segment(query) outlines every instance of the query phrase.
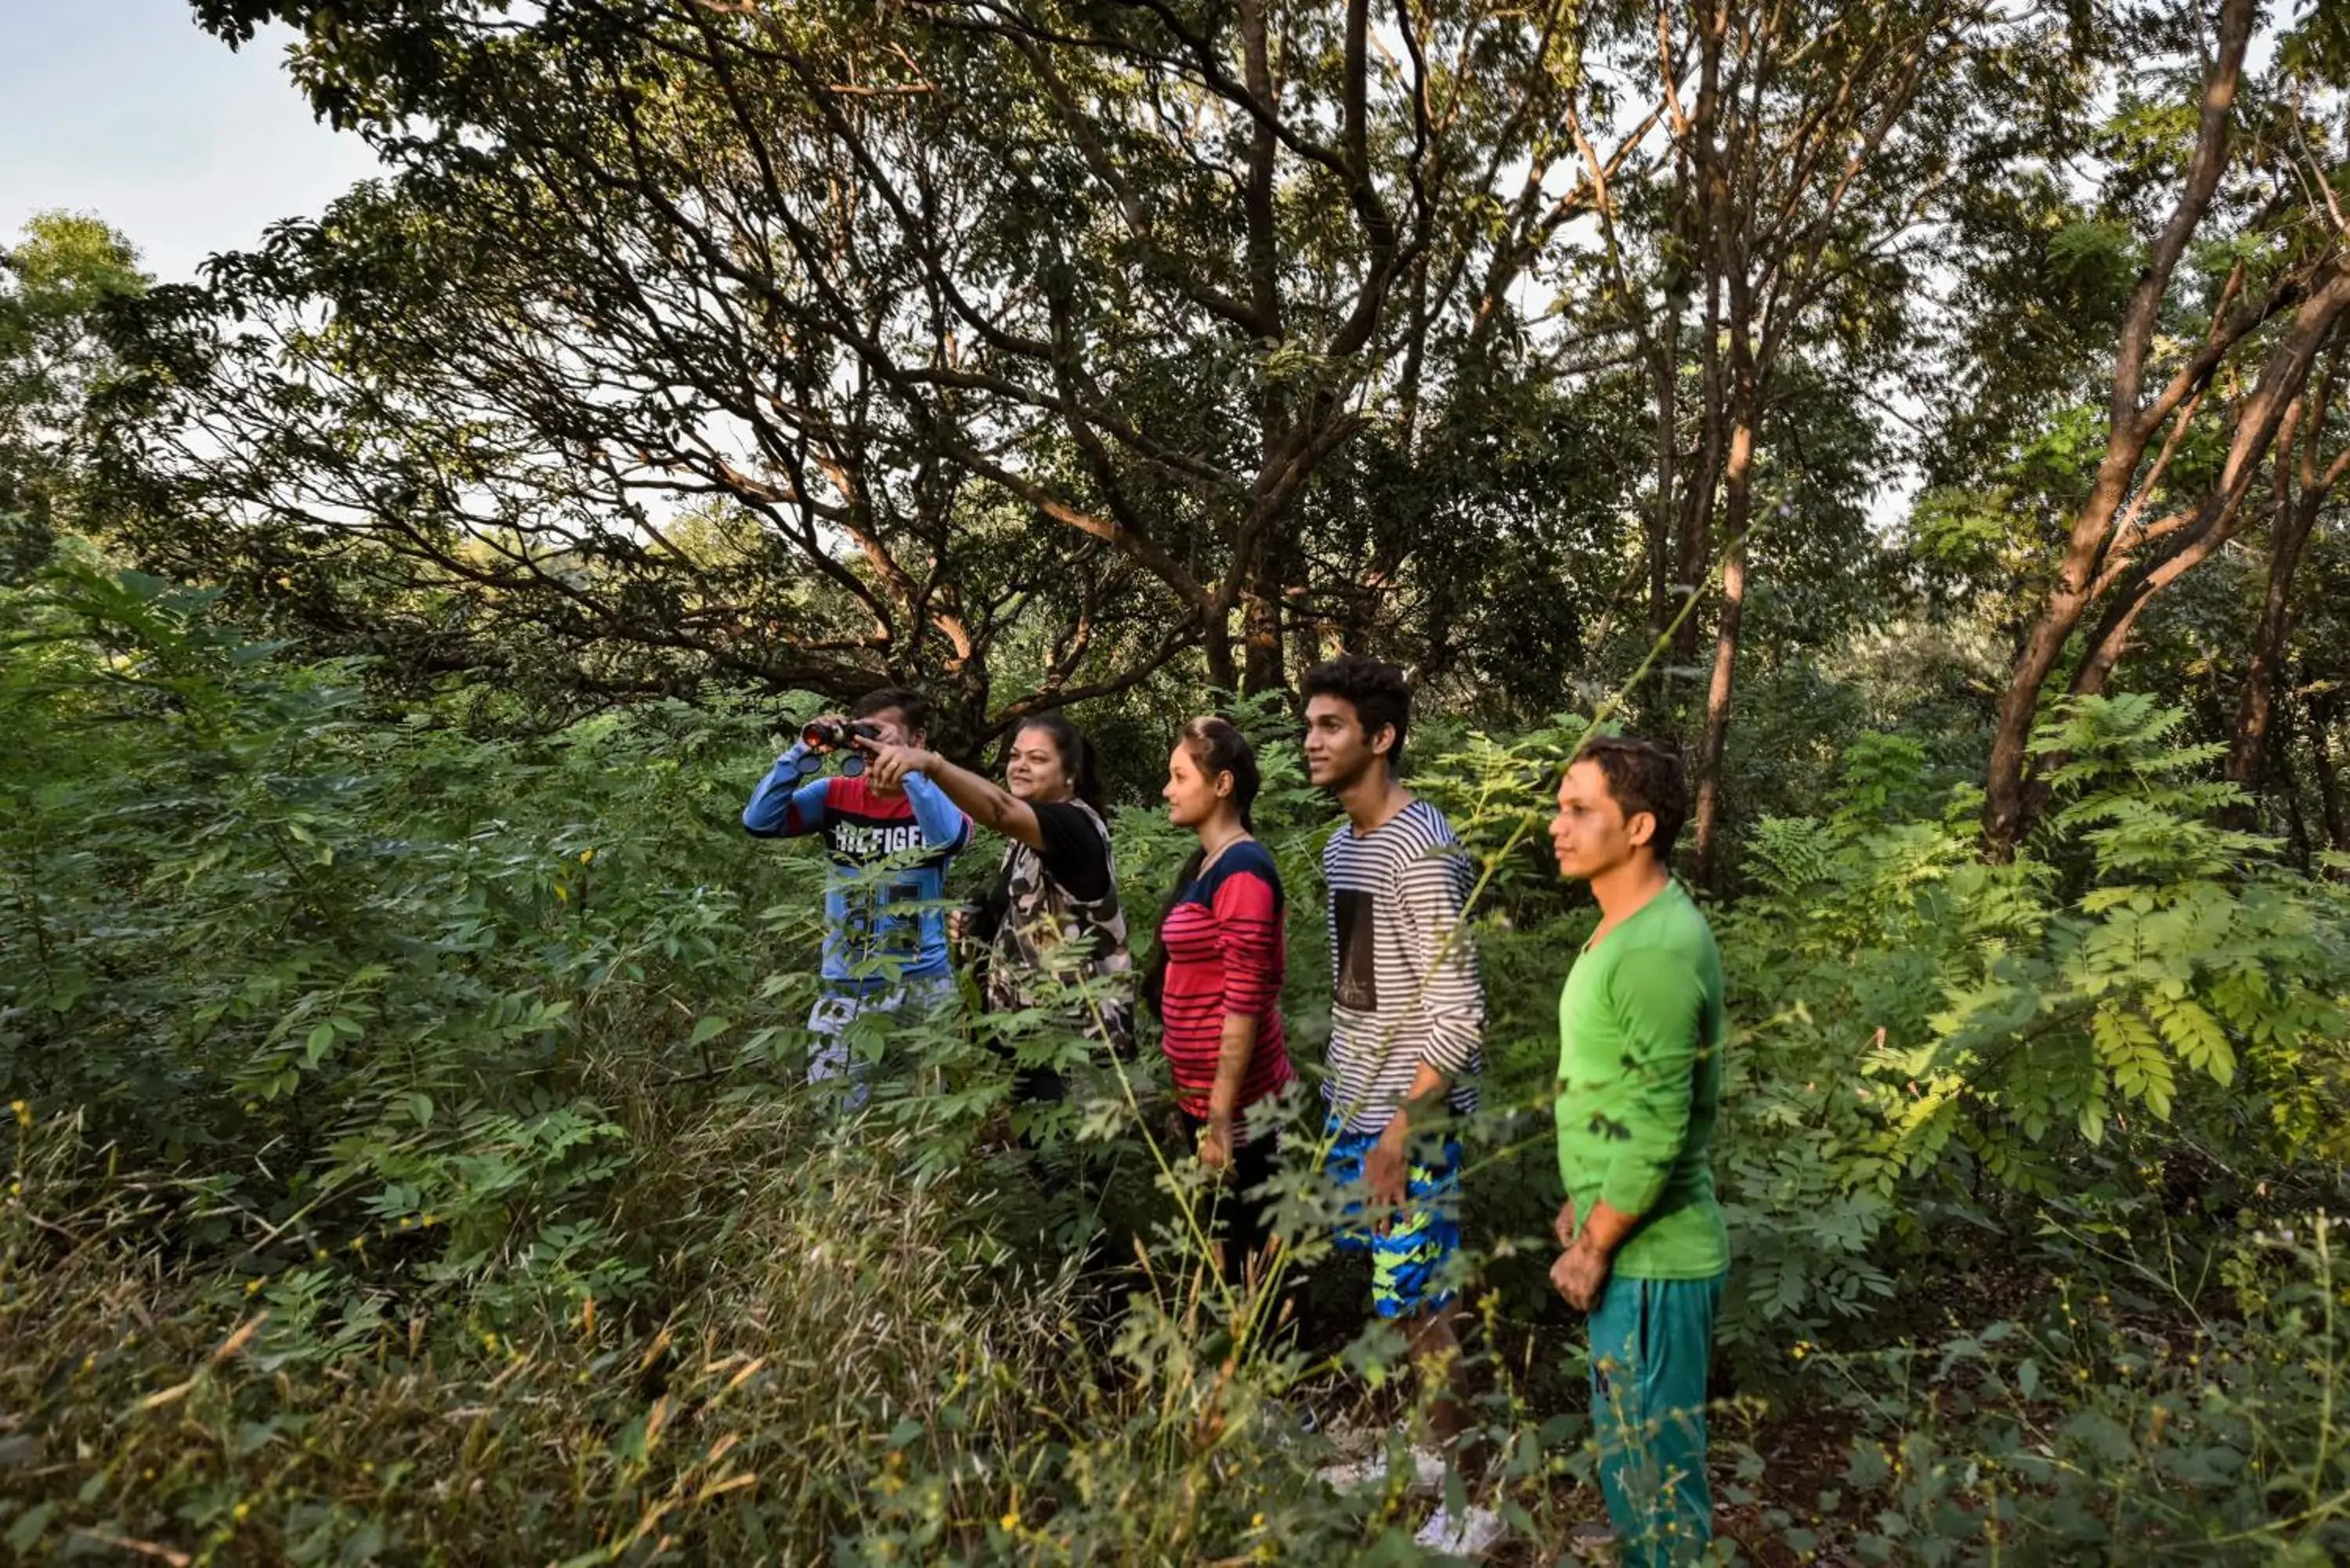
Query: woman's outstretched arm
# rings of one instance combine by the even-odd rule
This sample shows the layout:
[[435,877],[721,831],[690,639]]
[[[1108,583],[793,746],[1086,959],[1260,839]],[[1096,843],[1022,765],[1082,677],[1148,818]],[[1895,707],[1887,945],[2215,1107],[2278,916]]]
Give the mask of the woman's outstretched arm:
[[1039,850],[1044,848],[1042,826],[1034,809],[1001,786],[929,751],[918,748],[858,742],[859,749],[867,753],[868,772],[882,789],[899,789],[905,775],[917,773],[925,777],[976,823]]

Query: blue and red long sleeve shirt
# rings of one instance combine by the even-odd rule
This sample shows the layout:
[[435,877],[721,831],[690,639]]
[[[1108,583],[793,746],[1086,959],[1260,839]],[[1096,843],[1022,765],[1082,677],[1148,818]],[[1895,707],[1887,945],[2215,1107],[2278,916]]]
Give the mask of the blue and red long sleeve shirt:
[[[1275,863],[1261,844],[1251,840],[1234,846],[1179,892],[1159,933],[1169,959],[1161,999],[1162,1044],[1181,1109],[1195,1116],[1206,1116],[1220,1060],[1224,1020],[1234,1014],[1258,1020],[1257,1038],[1234,1109],[1244,1110],[1278,1091],[1294,1077],[1279,1007],[1284,974],[1284,900]],[[1239,1140],[1249,1141],[1250,1128],[1243,1122]]]
[[961,810],[920,773],[906,775],[902,794],[883,794],[864,775],[806,777],[813,759],[807,746],[795,744],[780,758],[754,791],[742,815],[744,828],[757,837],[787,837],[822,834],[831,860],[826,886],[827,927],[821,975],[830,988],[862,992],[889,989],[903,981],[944,976],[951,969],[942,900],[947,870],[953,856],[968,846],[972,825]]

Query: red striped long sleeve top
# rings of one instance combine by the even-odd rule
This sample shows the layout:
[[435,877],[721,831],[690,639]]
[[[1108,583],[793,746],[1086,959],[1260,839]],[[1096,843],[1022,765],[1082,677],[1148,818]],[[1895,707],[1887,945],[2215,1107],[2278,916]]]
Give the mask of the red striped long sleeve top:
[[[1251,1015],[1258,1019],[1258,1036],[1234,1110],[1243,1110],[1293,1081],[1279,1005],[1285,968],[1283,896],[1274,861],[1263,846],[1252,840],[1232,846],[1180,892],[1160,929],[1168,958],[1161,1002],[1162,1044],[1181,1107],[1195,1117],[1207,1116],[1221,1051],[1223,1023],[1227,1015]],[[1246,1139],[1244,1117],[1236,1125],[1236,1137]]]

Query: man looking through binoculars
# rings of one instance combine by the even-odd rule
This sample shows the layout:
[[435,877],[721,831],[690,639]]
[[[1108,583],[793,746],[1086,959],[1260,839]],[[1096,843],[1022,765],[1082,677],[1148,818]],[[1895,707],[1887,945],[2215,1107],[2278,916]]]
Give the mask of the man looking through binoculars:
[[[907,773],[892,786],[866,776],[863,757],[848,751],[858,742],[920,747],[927,739],[928,701],[911,690],[884,687],[859,699],[849,716],[825,715],[811,721],[758,785],[742,815],[745,830],[763,838],[823,834],[830,859],[826,879],[826,929],[819,995],[810,1014],[810,1082],[847,1078],[843,1109],[853,1114],[868,1100],[875,1057],[853,1050],[848,1035],[860,1016],[950,1006],[955,995],[941,898],[950,861],[969,843],[972,824],[922,773]],[[827,758],[847,753],[837,774],[825,774]]]

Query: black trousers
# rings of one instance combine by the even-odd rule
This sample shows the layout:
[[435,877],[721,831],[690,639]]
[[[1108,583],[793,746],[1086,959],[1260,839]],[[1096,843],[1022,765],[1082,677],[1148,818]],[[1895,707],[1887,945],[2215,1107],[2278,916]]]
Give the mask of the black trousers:
[[[1238,1146],[1225,1182],[1215,1195],[1204,1228],[1222,1251],[1221,1266],[1227,1279],[1243,1278],[1248,1257],[1261,1250],[1272,1234],[1266,1201],[1255,1192],[1274,1174],[1278,1141],[1269,1131],[1261,1131],[1248,1142]],[[1190,1147],[1195,1147],[1207,1120],[1179,1109],[1178,1114]]]

